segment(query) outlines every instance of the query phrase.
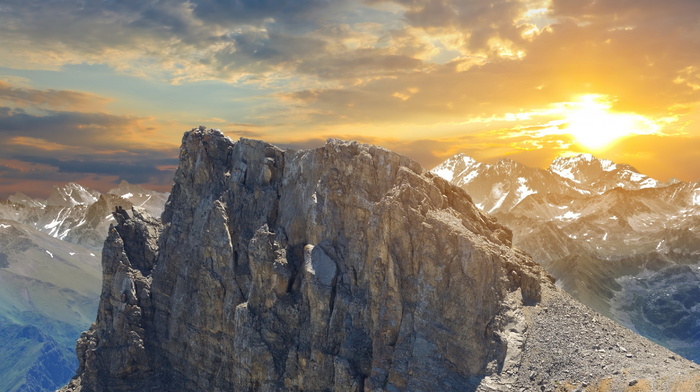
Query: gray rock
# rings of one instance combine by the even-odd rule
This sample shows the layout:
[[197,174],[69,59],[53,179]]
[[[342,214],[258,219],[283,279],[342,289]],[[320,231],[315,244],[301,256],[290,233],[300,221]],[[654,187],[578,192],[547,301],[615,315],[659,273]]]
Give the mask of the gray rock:
[[[527,374],[562,374],[550,355],[537,366],[528,350],[542,350],[540,331],[547,331],[536,306],[543,299],[558,316],[561,302],[549,276],[525,254],[512,248],[510,231],[480,212],[462,190],[429,173],[409,159],[377,147],[335,140],[316,150],[284,151],[260,141],[242,139],[234,143],[219,131],[199,128],[185,134],[174,186],[164,212],[162,228],[139,211],[110,231],[104,254],[105,281],[97,321],[78,343],[80,371],[65,391],[187,390],[339,391],[504,390],[535,385]],[[572,304],[565,310],[575,316],[586,313]],[[578,347],[588,346],[591,341],[580,341]],[[562,339],[550,332],[549,339]]]

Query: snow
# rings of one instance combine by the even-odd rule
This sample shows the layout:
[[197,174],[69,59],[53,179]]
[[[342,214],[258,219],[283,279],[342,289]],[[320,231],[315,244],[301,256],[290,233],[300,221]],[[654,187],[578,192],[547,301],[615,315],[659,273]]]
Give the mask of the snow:
[[609,160],[601,159],[599,161],[603,170],[607,172],[615,170],[617,167],[617,166],[613,161]]
[[555,219],[562,220],[574,220],[580,217],[581,215],[580,213],[576,213],[571,211],[567,211],[565,214],[555,217]]
[[560,176],[571,180],[577,182],[570,167],[566,167],[556,166],[550,169],[551,171]]
[[693,197],[693,205],[700,205],[700,188],[698,188],[694,190]]
[[52,258],[54,258],[54,256],[50,251],[46,250],[44,251]]
[[516,194],[518,198],[515,202],[514,205],[516,205],[529,195],[538,193],[527,186],[527,179],[523,177],[518,177],[518,181],[519,185],[518,189],[516,190]]
[[[143,206],[151,199],[151,195],[149,194],[145,195],[147,196],[146,200],[145,200],[138,206]],[[139,194],[139,196],[142,196],[142,194]]]
[[602,240],[605,241],[607,240],[608,233],[606,232],[603,237]]
[[0,228],[10,228],[11,226],[12,225],[0,224]]
[[77,253],[73,252],[69,252],[69,255],[73,256],[74,255]]
[[498,198],[498,199],[491,209],[488,212],[490,213],[500,208],[508,195],[508,193],[504,191],[504,184],[500,182],[493,185],[490,195],[490,197],[494,199]]
[[[50,223],[44,226],[44,229],[48,230],[48,234],[56,238],[63,239],[65,238],[70,230],[70,228],[62,232],[59,232],[65,221],[70,215],[70,209],[63,208],[59,212],[55,219]],[[68,212],[62,217],[64,211]]]
[[95,254],[94,253],[90,253],[90,256],[95,257]]
[[444,179],[449,182],[453,179],[454,173],[450,168],[445,167],[443,168],[437,169],[433,169],[433,173]]
[[641,182],[640,187],[641,188],[653,188],[658,186],[658,181],[655,180],[651,178],[648,178]]
[[647,177],[639,173],[632,172],[630,175],[630,181],[637,182],[639,182],[646,178]]
[[[472,181],[478,176],[479,172],[477,170],[473,170],[470,172],[464,177],[460,179],[459,184],[460,185],[466,184],[471,182]],[[470,168],[471,169],[466,169],[458,175],[458,177],[462,175],[465,171],[470,170],[472,169]]]
[[[457,154],[431,170],[431,172],[450,182],[473,169],[472,167],[476,162],[474,159],[464,154]],[[457,166],[461,164],[465,167],[459,174],[455,174],[457,170]],[[462,183],[469,182],[473,177],[466,181],[463,180]],[[472,175],[471,172],[467,175]]]
[[129,192],[130,193],[126,193],[120,196],[123,197],[121,198],[128,199],[134,196],[133,193]]

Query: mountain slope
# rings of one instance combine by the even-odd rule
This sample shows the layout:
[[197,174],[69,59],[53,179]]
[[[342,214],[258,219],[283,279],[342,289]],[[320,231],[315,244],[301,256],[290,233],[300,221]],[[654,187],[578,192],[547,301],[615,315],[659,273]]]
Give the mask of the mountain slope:
[[[643,285],[649,276],[667,276],[663,271],[669,269],[682,280],[695,281],[690,269],[673,267],[686,265],[700,268],[700,184],[675,181],[662,183],[639,173],[632,167],[584,155],[557,158],[548,170],[534,169],[506,160],[494,165],[484,165],[458,154],[432,170],[467,190],[479,207],[492,210],[499,221],[513,230],[514,244],[529,253],[558,279],[558,284],[578,299],[602,313],[693,360],[700,361],[700,337],[690,334],[680,339],[671,332],[689,322],[700,323],[700,297],[689,296],[695,299],[672,327],[667,323],[654,324],[658,318],[645,316],[644,309],[652,309],[653,291],[659,289],[662,279],[653,284]],[[539,181],[525,196],[513,190],[513,184]],[[692,285],[684,285],[677,295],[684,296],[691,294]],[[455,164],[466,161],[472,162],[466,171]],[[503,189],[497,196],[483,190]],[[626,306],[630,300],[638,306]],[[508,170],[495,170],[506,166]],[[468,182],[459,179],[468,178]]]
[[61,344],[31,325],[19,325],[0,319],[0,375],[0,390],[7,391],[37,392],[55,390],[71,377],[77,365],[73,352],[68,350]]
[[85,327],[93,321],[97,304],[94,298],[99,293],[100,281],[100,269],[99,258],[89,250],[57,239],[14,221],[0,220],[0,333],[2,337],[0,347],[1,378],[0,391],[43,391],[55,389],[68,379],[77,364],[72,355],[75,339]]
[[56,187],[47,200],[35,200],[19,192],[0,204],[0,334],[4,338],[0,346],[0,377],[0,391],[51,391],[64,384],[74,372],[77,365],[74,354],[76,338],[94,321],[101,279],[101,250],[110,224],[115,222],[112,214],[116,206],[131,207],[133,202],[148,208],[153,213],[159,215],[164,205],[164,195],[123,182],[119,187],[105,194],[74,184]]
[[[79,372],[65,391],[192,390],[341,390],[474,390],[483,391],[530,390],[544,384],[598,382],[609,375],[611,384],[628,383],[627,376],[647,378],[658,390],[669,390],[680,383],[700,383],[697,367],[682,359],[655,374],[644,373],[658,354],[667,357],[671,353],[609,322],[593,320],[585,329],[585,341],[560,345],[582,355],[544,355],[546,342],[567,340],[544,314],[575,320],[591,318],[591,313],[554,288],[548,276],[525,254],[511,248],[509,231],[478,210],[462,190],[421,169],[415,162],[380,148],[335,140],[316,150],[284,151],[263,142],[244,139],[234,143],[218,131],[201,127],[184,134],[179,170],[161,224],[137,208],[117,214],[119,224],[110,233],[103,252],[104,279],[97,322],[78,341]],[[591,344],[608,345],[599,332],[610,331],[620,343],[635,349],[636,360],[627,362],[625,353],[613,352],[598,363],[587,357]],[[565,361],[581,366],[564,369]],[[631,364],[624,374],[613,371]]]

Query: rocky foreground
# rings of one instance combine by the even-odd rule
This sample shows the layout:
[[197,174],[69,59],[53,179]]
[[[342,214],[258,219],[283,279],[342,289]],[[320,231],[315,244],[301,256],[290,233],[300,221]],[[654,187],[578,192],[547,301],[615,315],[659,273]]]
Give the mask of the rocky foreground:
[[439,391],[624,390],[694,391],[700,389],[700,370],[693,364],[594,313],[555,288],[551,279],[529,256],[512,248],[510,231],[479,211],[464,191],[423,170],[412,160],[377,147],[332,140],[318,150],[284,151],[263,142],[244,139],[234,143],[218,131],[199,128],[185,134],[175,183],[161,223],[139,208],[114,213],[119,224],[111,229],[103,251],[104,280],[97,321],[78,341],[79,374],[62,391],[238,391],[337,390]]

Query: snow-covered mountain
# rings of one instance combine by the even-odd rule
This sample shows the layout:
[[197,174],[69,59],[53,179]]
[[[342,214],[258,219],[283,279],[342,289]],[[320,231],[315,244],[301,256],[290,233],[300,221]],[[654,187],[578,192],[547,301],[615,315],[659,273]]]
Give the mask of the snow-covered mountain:
[[101,284],[101,251],[111,223],[116,223],[112,213],[118,205],[130,211],[132,206],[141,206],[156,217],[161,215],[168,195],[144,189],[143,187],[122,182],[118,187],[104,194],[74,183],[55,187],[47,200],[38,200],[21,193],[10,196],[7,200],[0,200],[0,391],[43,391],[54,390],[64,384],[74,373],[77,366],[74,353],[76,339],[94,320]]
[[[593,157],[589,154],[556,158],[547,170],[527,167],[511,160],[504,160],[492,165],[478,162],[462,154],[451,158],[435,168],[432,172],[462,187],[481,209],[494,215],[513,231],[514,244],[529,253],[558,279],[558,284],[586,304],[618,321],[696,361],[700,361],[700,296],[689,294],[698,287],[691,284],[700,280],[700,183],[687,183],[675,180],[664,183],[640,173],[631,166]],[[660,298],[656,293],[665,282],[676,291]],[[664,312],[671,312],[672,318],[661,316]],[[671,282],[687,282],[676,286]],[[683,334],[672,332],[683,329]]]
[[154,216],[160,216],[164,207],[168,195],[122,181],[118,187],[104,194],[74,183],[55,187],[47,200],[37,200],[20,193],[10,196],[6,201],[0,200],[0,219],[13,220],[35,228],[56,238],[84,246],[94,251],[100,251],[110,223],[115,222],[111,213],[117,205],[129,210],[133,205],[143,207]]
[[635,190],[667,186],[679,182],[675,180],[666,183],[662,183],[638,172],[630,166],[596,158],[589,154],[583,154],[555,159],[547,170],[528,167],[509,159],[504,159],[494,164],[480,163],[462,153],[450,158],[430,171],[461,187],[467,191],[482,210],[491,213],[508,212],[529,195],[554,193],[572,197],[596,195],[600,195],[612,189]]
[[146,189],[139,185],[131,184],[125,181],[122,181],[117,188],[112,189],[107,192],[108,194],[118,196],[122,199],[129,201],[132,205],[144,208],[151,215],[155,217],[159,217],[163,210],[168,197],[169,193],[161,193]]

